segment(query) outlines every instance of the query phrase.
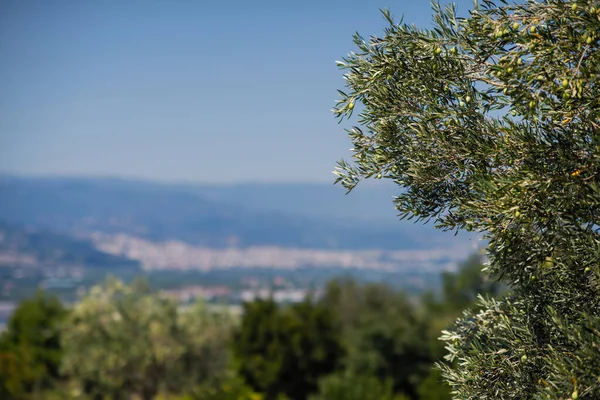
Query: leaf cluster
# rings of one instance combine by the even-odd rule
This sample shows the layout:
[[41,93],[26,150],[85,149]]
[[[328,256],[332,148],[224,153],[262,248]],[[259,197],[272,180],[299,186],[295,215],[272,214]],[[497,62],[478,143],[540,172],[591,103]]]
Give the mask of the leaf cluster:
[[[394,21],[389,12],[383,11],[388,24],[382,37],[354,38],[358,49],[338,63],[345,72],[346,85],[333,112],[341,119],[352,118],[353,110],[360,109],[356,126],[347,131],[353,144],[353,164],[342,160],[335,171],[338,181],[350,191],[363,179],[371,177],[391,179],[403,189],[394,200],[400,218],[434,222],[439,229],[479,231],[489,243],[489,270],[494,278],[507,281],[513,287],[514,299],[496,304],[483,302],[480,314],[469,313],[457,322],[454,330],[444,336],[458,369],[446,368],[445,375],[458,398],[496,399],[523,398],[565,398],[574,393],[581,398],[600,398],[599,372],[588,369],[597,365],[599,336],[595,335],[600,312],[600,6],[596,0],[531,0],[521,3],[483,1],[465,18],[458,18],[452,5],[444,9],[433,3],[435,28],[424,30]],[[520,348],[528,357],[522,364],[513,352]],[[512,352],[496,354],[508,345]]]

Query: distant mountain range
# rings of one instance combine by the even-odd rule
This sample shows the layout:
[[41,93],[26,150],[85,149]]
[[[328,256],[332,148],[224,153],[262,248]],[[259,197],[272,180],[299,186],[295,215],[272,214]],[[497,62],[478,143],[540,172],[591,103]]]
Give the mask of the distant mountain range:
[[383,184],[366,184],[346,196],[343,188],[324,184],[250,184],[221,186],[215,185],[184,185],[113,179],[75,178],[40,178],[0,176],[0,220],[21,226],[45,229],[70,235],[89,232],[99,232],[107,234],[121,233],[157,242],[173,240],[182,241],[193,245],[219,248],[261,246],[272,246],[302,248],[359,250],[370,249],[422,249],[465,245],[470,238],[437,231],[432,227],[396,219],[392,201],[393,187]]
[[94,245],[87,240],[76,238],[42,229],[18,227],[4,222],[0,222],[0,266],[29,267],[78,267],[82,266],[106,270],[115,269],[137,269],[141,266],[139,262],[128,258],[110,254],[97,249]]

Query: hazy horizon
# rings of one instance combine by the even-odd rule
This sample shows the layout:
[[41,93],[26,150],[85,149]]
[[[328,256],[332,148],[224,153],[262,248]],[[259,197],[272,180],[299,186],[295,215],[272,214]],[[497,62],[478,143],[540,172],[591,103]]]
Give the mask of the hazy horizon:
[[[331,186],[337,187],[342,193],[347,190],[339,184],[334,184],[335,176],[332,172],[330,175],[331,179],[311,180],[267,180],[253,179],[234,181],[206,181],[190,179],[163,179],[151,177],[143,177],[122,175],[96,174],[58,173],[54,174],[34,173],[26,173],[0,170],[0,178],[35,179],[45,180],[50,179],[83,180],[100,180],[149,183],[168,186],[184,185],[229,186],[264,185],[274,185],[281,186],[288,185],[292,186],[299,185],[308,185]],[[386,180],[364,180],[360,186],[387,186],[394,188],[393,182]]]

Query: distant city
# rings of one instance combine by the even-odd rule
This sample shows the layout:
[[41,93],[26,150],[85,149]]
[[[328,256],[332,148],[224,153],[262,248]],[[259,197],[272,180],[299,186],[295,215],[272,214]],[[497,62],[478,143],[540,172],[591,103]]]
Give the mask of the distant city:
[[28,296],[40,289],[55,293],[67,303],[74,302],[92,286],[111,274],[128,281],[142,276],[157,290],[185,305],[199,298],[214,306],[226,304],[233,306],[258,298],[271,297],[278,302],[298,302],[309,296],[319,296],[328,281],[348,276],[365,281],[381,281],[417,294],[427,290],[437,291],[442,272],[455,270],[458,264],[479,248],[479,240],[437,231],[432,227],[396,219],[389,187],[373,185],[356,195],[347,196],[340,188],[322,184],[237,186],[167,185],[133,181],[67,178],[30,178],[0,176],[0,324],[12,312],[13,302]]
[[464,257],[466,248],[446,248],[390,251],[386,250],[365,250],[359,251],[293,248],[270,246],[254,246],[247,248],[212,248],[187,244],[181,241],[171,241],[158,243],[123,234],[113,235],[94,233],[89,235],[96,248],[107,253],[139,261],[145,270],[166,269],[179,269],[183,270],[196,269],[207,271],[215,269],[232,268],[275,268],[292,269],[304,267],[347,268],[397,271],[410,268],[424,270],[452,270]]

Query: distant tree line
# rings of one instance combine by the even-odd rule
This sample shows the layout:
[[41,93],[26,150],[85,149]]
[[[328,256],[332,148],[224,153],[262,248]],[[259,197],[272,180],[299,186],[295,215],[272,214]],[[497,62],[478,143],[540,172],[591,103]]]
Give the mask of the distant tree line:
[[441,359],[444,351],[437,338],[441,330],[453,321],[464,307],[472,306],[477,295],[498,295],[503,287],[486,279],[479,255],[475,255],[464,264],[458,274],[444,273],[441,293],[428,293],[416,300],[383,284],[363,284],[347,278],[331,281],[320,299],[308,298],[299,304],[279,305],[272,300],[259,300],[245,304],[242,317],[212,312],[201,302],[184,311],[175,303],[156,294],[141,280],[128,286],[113,278],[94,288],[71,309],[67,309],[55,298],[41,292],[19,304],[0,340],[0,399],[176,399],[351,400],[450,399],[449,389],[440,383],[438,372],[432,370],[433,363]]

